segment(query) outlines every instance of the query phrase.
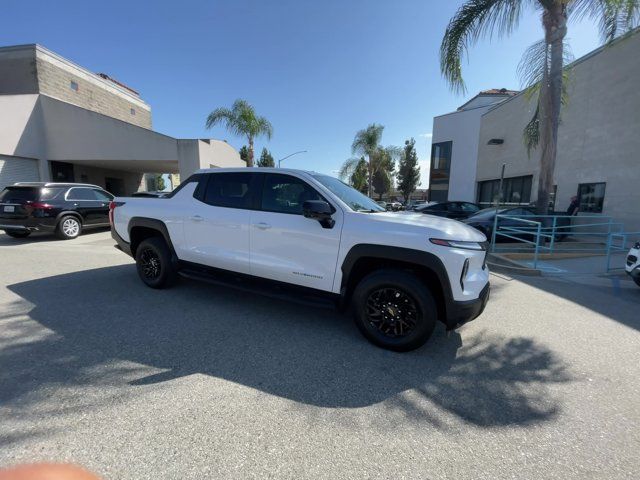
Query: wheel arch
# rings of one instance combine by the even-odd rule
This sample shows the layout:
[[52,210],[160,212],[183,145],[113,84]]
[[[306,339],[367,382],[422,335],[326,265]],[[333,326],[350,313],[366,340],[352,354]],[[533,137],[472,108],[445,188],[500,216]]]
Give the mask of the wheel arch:
[[441,260],[435,255],[429,252],[399,247],[370,244],[360,244],[354,246],[347,254],[342,265],[342,282],[340,291],[343,305],[348,304],[357,284],[367,275],[377,270],[386,269],[398,269],[412,272],[429,288],[436,302],[438,310],[438,318],[446,322],[447,305],[452,299],[451,287],[446,270]]
[[56,215],[56,225],[57,227],[59,223],[62,218],[66,216],[73,216],[77,218],[80,222],[81,226],[84,226],[84,219],[80,213],[76,211],[70,210],[64,210]]
[[148,238],[155,237],[159,237],[163,239],[170,249],[172,257],[172,262],[177,265],[178,260],[166,225],[163,221],[156,219],[144,217],[132,217],[129,222],[128,229],[130,243],[131,255],[135,258],[137,248],[141,242]]

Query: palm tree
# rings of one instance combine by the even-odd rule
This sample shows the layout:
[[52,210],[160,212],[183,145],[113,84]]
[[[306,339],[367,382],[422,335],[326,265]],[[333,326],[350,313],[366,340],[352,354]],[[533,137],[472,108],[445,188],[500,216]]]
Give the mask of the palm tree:
[[456,92],[466,92],[461,70],[461,60],[471,44],[488,35],[508,35],[516,27],[527,7],[535,7],[541,14],[541,20],[544,32],[544,39],[529,49],[524,59],[533,62],[526,66],[528,77],[538,85],[538,102],[536,116],[528,126],[525,135],[529,139],[527,147],[541,145],[537,206],[538,213],[545,214],[548,209],[550,191],[552,187],[557,149],[557,140],[563,92],[563,71],[566,47],[564,43],[568,19],[589,17],[597,22],[604,41],[608,42],[640,23],[640,0],[466,0],[449,22],[442,41],[440,52],[440,61],[442,74]]
[[247,167],[253,167],[254,163],[254,138],[264,135],[270,140],[273,133],[273,128],[270,122],[264,117],[257,115],[254,108],[246,101],[238,98],[233,104],[231,109],[225,108],[217,108],[208,115],[206,122],[206,128],[210,129],[215,125],[221,123],[233,134],[239,136],[245,136],[248,141],[248,148]]
[[[366,158],[367,164],[367,194],[371,197],[372,191],[372,181],[376,166],[376,159],[378,156],[384,126],[373,123],[366,128],[357,132],[352,143],[352,154],[356,154]],[[360,162],[360,158],[351,158],[344,163],[339,174],[341,178],[347,178],[354,172]]]

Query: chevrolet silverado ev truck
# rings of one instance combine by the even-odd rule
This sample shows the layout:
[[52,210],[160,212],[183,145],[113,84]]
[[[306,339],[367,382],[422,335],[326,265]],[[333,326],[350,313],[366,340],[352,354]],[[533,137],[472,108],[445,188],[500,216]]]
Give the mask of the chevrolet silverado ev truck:
[[139,277],[150,288],[167,288],[180,276],[227,284],[274,296],[283,296],[314,305],[328,300],[340,308],[352,309],[357,327],[367,339],[378,346],[395,351],[408,351],[423,345],[431,335],[438,319],[451,330],[477,317],[483,311],[489,296],[489,272],[485,262],[487,251],[486,237],[475,229],[453,220],[417,213],[386,212],[372,200],[334,177],[306,171],[265,168],[200,170],[186,180],[172,193],[160,198],[115,198],[110,205],[111,232],[117,247],[135,259]]

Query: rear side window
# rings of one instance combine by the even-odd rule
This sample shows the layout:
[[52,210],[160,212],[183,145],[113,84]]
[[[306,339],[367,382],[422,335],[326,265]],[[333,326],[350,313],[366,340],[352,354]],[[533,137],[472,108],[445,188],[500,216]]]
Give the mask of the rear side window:
[[247,173],[222,173],[210,175],[203,199],[204,202],[214,206],[232,208],[249,209],[251,205],[251,197],[249,187],[251,180],[251,174]]
[[111,201],[114,197],[106,192],[99,190],[93,189],[93,193],[95,197],[98,201]]
[[58,197],[65,189],[63,188],[54,188],[49,187],[41,189],[40,194],[40,200],[43,201],[49,201],[54,199]]
[[302,215],[303,211],[302,207],[304,202],[308,200],[324,200],[312,187],[305,182],[295,177],[277,174],[267,174],[264,183],[262,196],[261,209],[266,211]]
[[97,199],[93,189],[87,188],[73,188],[69,190],[66,196],[66,200],[89,200],[96,201]]
[[33,187],[6,187],[0,194],[0,202],[5,203],[23,203],[29,201],[37,201],[39,194],[39,188]]

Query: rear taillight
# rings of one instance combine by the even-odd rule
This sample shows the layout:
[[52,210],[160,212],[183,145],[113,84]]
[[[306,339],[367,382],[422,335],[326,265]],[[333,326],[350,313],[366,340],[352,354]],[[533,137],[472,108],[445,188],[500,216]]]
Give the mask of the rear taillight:
[[111,201],[109,204],[109,221],[110,225],[114,226],[114,212],[116,207],[124,205],[125,202],[121,202]]
[[50,210],[54,208],[54,206],[44,202],[30,201],[25,206],[25,208],[32,210]]

